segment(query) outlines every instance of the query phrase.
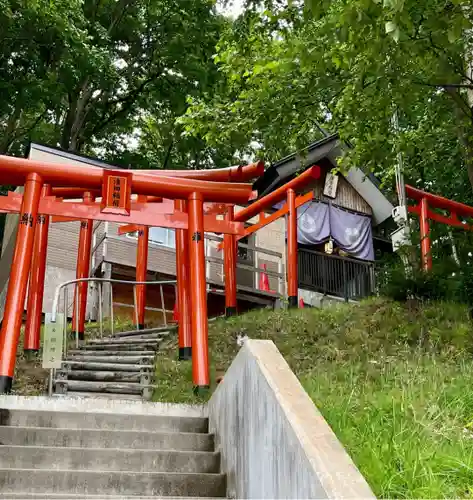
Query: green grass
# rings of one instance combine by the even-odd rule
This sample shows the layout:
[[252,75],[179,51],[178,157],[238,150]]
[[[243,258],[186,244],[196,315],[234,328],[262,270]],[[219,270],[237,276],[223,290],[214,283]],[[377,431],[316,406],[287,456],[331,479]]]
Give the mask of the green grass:
[[[412,498],[473,497],[473,329],[469,322],[466,308],[454,304],[404,305],[378,299],[355,306],[344,305],[323,310],[309,309],[290,311],[258,311],[227,320],[220,320],[211,325],[209,336],[212,378],[223,373],[237,353],[236,337],[238,333],[254,338],[270,339],[274,341],[377,495],[381,497]],[[192,391],[190,362],[176,362],[177,346],[174,339],[160,350],[156,369],[159,387],[154,394],[155,400],[181,402],[198,402]]]

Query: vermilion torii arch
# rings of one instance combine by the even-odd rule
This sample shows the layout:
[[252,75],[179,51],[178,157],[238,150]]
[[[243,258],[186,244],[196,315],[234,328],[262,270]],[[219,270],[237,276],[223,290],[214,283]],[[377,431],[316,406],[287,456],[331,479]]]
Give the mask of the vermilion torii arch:
[[256,178],[264,173],[264,161],[260,161],[246,166],[236,166],[222,169],[202,170],[140,170],[140,172],[150,174],[150,175],[180,177],[184,178],[206,180],[216,182],[246,182]]
[[[40,254],[32,256],[35,260],[32,273],[35,277],[31,279],[32,291],[29,296],[24,348],[26,352],[35,352],[39,351],[40,328],[42,313],[42,298],[44,286],[44,273],[46,264],[47,228],[38,227],[35,236],[35,240],[40,239],[43,250]],[[90,250],[92,242],[92,228],[93,220],[87,219],[82,219],[79,237],[79,244],[77,261],[76,278],[88,277],[90,262]],[[136,281],[145,281],[147,266],[147,249],[146,235],[148,231],[148,226],[141,226],[134,224],[119,227],[119,234],[138,231]],[[84,333],[87,287],[80,283],[76,287],[73,305],[72,327],[74,332],[79,338],[83,338]],[[184,308],[179,325],[180,359],[190,359],[191,353],[190,332],[189,327],[190,315],[185,304],[189,304],[189,298],[184,304]],[[92,193],[79,188],[55,188],[49,191],[65,198],[76,199],[81,195],[85,200],[84,204],[92,205]],[[144,318],[146,297],[144,285],[137,285],[137,302],[136,309],[139,325],[144,324]],[[141,203],[148,202],[162,203],[160,210],[165,206],[168,212],[176,211],[176,204],[186,202],[165,200],[159,197],[147,196],[138,196],[137,201]],[[0,206],[7,206],[10,212],[19,211],[22,197],[15,193],[10,193],[8,198],[0,199]],[[188,283],[188,271],[183,271],[183,266],[188,264],[188,251],[186,243],[184,251],[184,259],[181,259],[181,252],[177,252],[178,267],[184,274],[178,285],[179,294],[182,283]],[[219,214],[225,211],[225,204],[204,203],[204,214]],[[64,222],[77,221],[77,217],[56,216],[53,217],[53,222]],[[45,221],[45,225],[49,225],[49,215],[43,215],[38,218],[38,225]],[[187,239],[187,231],[176,229],[177,240],[182,231]],[[58,208],[66,208],[70,216],[72,204],[67,206]],[[42,270],[40,274],[36,273],[36,268]],[[36,296],[36,290],[40,293],[41,297]],[[100,202],[94,204],[97,210]],[[206,231],[211,230],[206,223]],[[40,280],[37,286],[34,280]],[[189,295],[187,288],[185,298]],[[94,191],[95,195],[100,191]]]
[[[30,280],[30,291],[28,295],[27,318],[25,325],[24,348],[25,353],[38,352],[40,345],[40,330],[42,314],[42,303],[43,297],[49,222],[51,217],[47,215],[41,215],[38,219],[36,231]],[[77,279],[89,277],[90,253],[92,243],[93,221],[86,219],[80,221],[76,275]],[[81,282],[76,285],[73,303],[72,328],[73,333],[80,339],[84,339],[84,331],[87,296],[87,286],[85,282]],[[42,197],[48,196],[52,194],[62,199],[74,199],[83,198],[84,204],[90,204],[94,198],[101,195],[100,191],[86,191],[80,188],[52,188],[48,185],[43,185]],[[55,216],[51,222],[65,222],[76,221],[76,218]],[[141,201],[162,203],[163,198],[151,196],[149,197],[142,197]],[[143,226],[144,231],[147,231],[147,226]]]
[[[227,203],[246,203],[251,197],[252,187],[247,184],[214,182],[182,177],[170,177],[162,175],[144,174],[129,170],[127,171],[115,171],[117,175],[122,175],[126,172],[131,173],[133,190],[135,194],[153,195],[171,199],[187,199],[195,192],[201,193],[203,200]],[[89,190],[102,189],[102,181],[104,172],[115,172],[91,166],[76,166],[41,162],[12,157],[0,156],[0,183],[4,185],[25,185],[29,175],[35,174],[40,175],[40,182],[62,187],[81,187]]]
[[[245,234],[249,234],[275,220],[283,215],[288,214],[287,229],[287,291],[289,307],[298,307],[298,273],[297,250],[297,207],[301,204],[297,204],[296,192],[308,186],[322,174],[319,166],[314,165],[281,187],[254,202],[234,215],[231,210],[227,212],[227,221],[245,222],[260,213],[260,221],[255,228],[246,229]],[[227,315],[235,314],[237,305],[236,288],[236,261],[235,252],[236,237],[227,234],[223,247],[225,252],[224,261],[225,274],[226,306]],[[264,210],[270,209],[283,200],[287,201],[286,207],[267,217],[264,217]],[[312,197],[311,192],[303,199],[309,202]]]
[[[454,227],[461,228],[465,230],[472,230],[471,226],[463,223],[458,217],[473,217],[473,207],[436,195],[423,191],[409,185],[405,186],[407,196],[417,201],[417,205],[407,207],[408,211],[419,216],[420,224],[421,249],[422,265],[423,269],[427,271],[431,270],[432,264],[430,232],[429,219]],[[449,217],[430,210],[432,209],[441,209],[450,212]]]
[[[237,313],[236,260],[236,246],[237,238],[250,234],[288,213],[287,238],[287,267],[288,299],[290,307],[297,307],[298,303],[297,236],[297,208],[312,199],[312,192],[296,197],[296,192],[305,188],[321,176],[320,166],[314,165],[300,175],[284,185],[240,211],[234,216],[234,205],[227,205],[225,219],[229,222],[245,222],[260,213],[260,222],[244,230],[244,235],[225,234],[223,248],[225,249],[224,260],[226,315],[231,316]],[[181,318],[179,339],[180,343],[180,359],[185,359],[185,353],[190,354],[190,345],[186,339],[185,329],[187,315],[186,310],[186,298],[185,293],[181,298],[181,291],[178,289],[178,304],[183,304],[182,309],[179,305]],[[179,272],[185,272],[179,263],[180,249],[180,230],[176,230],[176,252],[178,281],[185,282],[185,280],[179,280]],[[272,207],[286,198],[287,204],[272,215],[264,217],[264,210]],[[123,234],[137,231],[138,227],[134,225],[119,227],[119,234]],[[208,211],[222,212],[222,207],[209,207]],[[138,268],[140,264],[137,259],[137,281],[138,279]]]
[[[212,216],[204,215],[204,201],[237,204],[246,204],[252,197],[252,185],[188,178],[180,175],[172,176],[132,171],[106,171],[97,167],[54,164],[16,158],[0,156],[0,182],[7,185],[24,185],[24,192],[22,196],[11,194],[0,199],[0,211],[19,212],[20,218],[6,299],[3,322],[0,334],[0,393],[10,392],[11,388],[28,278],[33,254],[33,246],[38,214],[92,220],[108,220],[174,228],[188,231],[190,281],[193,382],[197,389],[209,387],[206,290],[205,278],[204,231],[237,234],[243,233],[243,225],[233,222],[221,221]],[[80,188],[90,191],[89,204],[59,201],[42,190],[44,183],[54,188]],[[145,196],[152,196],[187,201],[187,213],[175,210],[164,203],[131,202],[131,192]],[[102,192],[102,203],[92,202],[93,193],[98,190]],[[242,176],[243,168],[237,168],[237,175]],[[251,169],[261,169],[259,163]],[[234,171],[230,169],[230,176],[234,175]]]
[[[236,239],[245,234],[243,222],[286,198],[286,209],[277,211],[278,217],[288,213],[288,292],[291,306],[297,306],[297,264],[296,211],[303,197],[294,195],[321,175],[319,167],[312,167],[289,183],[255,202],[235,215],[233,205],[245,205],[255,197],[250,185],[240,183],[261,174],[263,166],[261,162],[244,167],[235,167],[213,171],[108,171],[95,167],[59,165],[0,156],[0,179],[6,184],[24,185],[24,195],[12,193],[0,198],[0,211],[21,213],[0,338],[0,392],[8,392],[11,386],[27,281],[33,250],[34,233],[40,219],[52,216],[56,220],[111,221],[142,227],[155,226],[167,227],[176,229],[178,290],[181,321],[179,327],[179,355],[184,359],[192,353],[193,384],[198,390],[209,386],[204,239],[204,231],[223,233],[225,238],[226,297],[227,315],[236,311]],[[120,191],[115,201],[115,185],[123,186],[125,195]],[[274,214],[260,220],[260,227],[274,218]],[[91,256],[85,247],[78,262]],[[224,212],[226,220],[218,220],[214,214]],[[80,201],[62,201],[67,198],[75,200],[84,198]],[[131,192],[140,196],[132,200]],[[80,314],[81,305],[75,313]]]

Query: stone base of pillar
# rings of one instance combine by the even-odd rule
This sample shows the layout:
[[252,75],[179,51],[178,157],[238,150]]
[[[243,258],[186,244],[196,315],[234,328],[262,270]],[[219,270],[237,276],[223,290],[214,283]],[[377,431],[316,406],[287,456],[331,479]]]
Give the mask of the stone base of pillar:
[[187,360],[191,360],[192,358],[192,347],[180,347],[179,349],[178,358],[180,361]]

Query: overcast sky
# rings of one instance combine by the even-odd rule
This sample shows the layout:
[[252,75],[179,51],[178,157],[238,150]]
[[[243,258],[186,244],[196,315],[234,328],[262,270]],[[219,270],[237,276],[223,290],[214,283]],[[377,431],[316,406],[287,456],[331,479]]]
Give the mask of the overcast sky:
[[223,12],[227,15],[231,17],[235,18],[242,12],[244,0],[232,0],[224,7],[221,5],[225,2],[222,1],[218,2],[218,9]]

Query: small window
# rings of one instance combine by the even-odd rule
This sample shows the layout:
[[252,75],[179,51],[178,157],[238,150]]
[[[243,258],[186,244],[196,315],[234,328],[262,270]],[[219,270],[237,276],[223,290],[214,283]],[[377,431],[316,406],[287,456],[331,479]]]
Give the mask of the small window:
[[151,227],[149,233],[149,241],[152,243],[164,246],[171,248],[175,248],[175,232],[173,229],[157,227]]
[[[175,249],[175,233],[174,229],[165,228],[157,227],[150,227],[149,232],[149,243]],[[126,236],[137,240],[137,232],[127,234]]]
[[253,262],[254,256],[254,250],[243,247],[240,245],[246,245],[252,247],[255,245],[255,237],[254,233],[240,239],[238,242],[237,253],[237,258],[241,261]]
[[248,260],[249,252],[247,248],[240,245],[249,245],[249,240],[248,236],[246,236],[241,238],[238,242],[239,243],[237,248],[238,252],[237,257],[240,259],[244,260]]

